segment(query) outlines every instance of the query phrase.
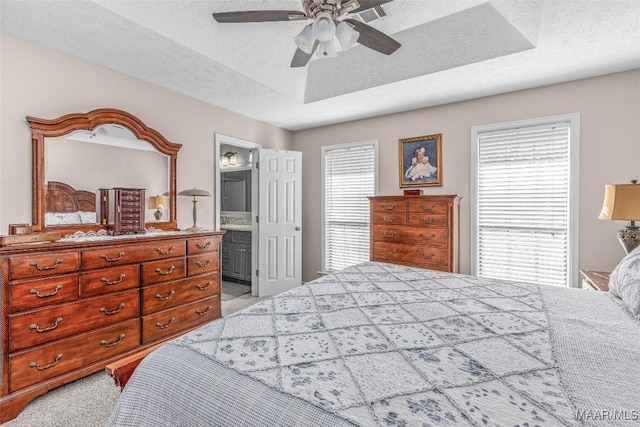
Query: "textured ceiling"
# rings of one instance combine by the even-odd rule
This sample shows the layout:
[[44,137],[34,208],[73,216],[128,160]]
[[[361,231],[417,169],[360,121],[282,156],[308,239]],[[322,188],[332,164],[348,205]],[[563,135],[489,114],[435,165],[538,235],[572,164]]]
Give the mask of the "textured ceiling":
[[382,6],[388,16],[369,24],[401,41],[402,47],[392,55],[386,56],[360,45],[329,59],[313,59],[305,68],[289,68],[295,48],[293,37],[310,21],[239,24],[221,24],[213,20],[212,13],[241,10],[302,10],[301,0],[266,1],[226,0],[204,1],[19,1],[1,0],[1,32],[30,41],[277,126],[295,130],[420,108],[626,70],[640,68],[640,0],[507,0],[485,1],[461,0],[395,0]]

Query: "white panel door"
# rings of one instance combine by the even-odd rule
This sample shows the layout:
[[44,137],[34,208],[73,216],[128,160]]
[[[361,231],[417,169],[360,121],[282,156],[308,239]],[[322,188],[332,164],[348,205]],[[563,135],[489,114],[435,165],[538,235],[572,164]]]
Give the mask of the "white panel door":
[[258,296],[267,296],[277,294],[297,286],[301,285],[301,240],[302,236],[301,225],[301,152],[262,149],[258,151],[258,183],[259,187],[258,226]]

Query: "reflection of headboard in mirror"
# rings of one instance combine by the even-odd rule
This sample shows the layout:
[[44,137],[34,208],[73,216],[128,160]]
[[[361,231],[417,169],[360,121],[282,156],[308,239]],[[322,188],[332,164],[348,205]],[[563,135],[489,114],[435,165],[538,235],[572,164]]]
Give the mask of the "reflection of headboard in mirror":
[[83,212],[96,212],[96,195],[92,192],[84,190],[77,190],[65,183],[53,181],[50,181],[45,184],[46,210],[47,213],[59,212],[60,213]]
[[45,212],[44,225],[48,227],[51,226],[67,226],[81,224],[96,225],[96,197],[95,193],[85,190],[77,190],[65,183],[54,181],[50,181],[45,184]]
[[[165,157],[165,172],[158,177],[164,183],[163,188],[148,188],[152,193],[166,195],[170,203],[166,210],[165,221],[153,222],[152,226],[157,229],[172,230],[177,229],[176,211],[176,176],[177,154],[182,145],[168,141],[157,131],[146,126],[140,119],[122,110],[103,108],[84,113],[69,114],[55,119],[26,118],[31,128],[33,156],[33,176],[32,211],[33,230],[51,229],[65,233],[104,229],[105,225],[93,223],[57,223],[50,225],[45,220],[46,215],[59,208],[74,209],[73,202],[63,190],[56,196],[51,187],[53,181],[57,183],[56,193],[68,182],[73,187],[85,184],[94,191],[100,188],[139,186],[135,179],[148,179],[150,175],[158,172],[157,162],[136,161],[135,167],[123,167],[121,162],[122,157],[135,158],[139,157],[119,154],[115,160],[103,159],[99,167],[89,167],[87,151],[80,153],[69,149],[79,141],[86,141],[87,145],[81,149],[86,150],[105,144],[103,140],[112,139],[111,134],[122,131],[131,138],[125,141],[125,150],[133,150],[132,144],[145,145],[152,155]],[[78,210],[89,212],[83,201],[90,202],[94,195],[90,190],[84,194],[80,191],[74,191]],[[55,173],[51,168],[46,147],[51,147],[57,161],[67,161],[61,165],[55,163],[59,170],[65,170],[66,174]],[[92,206],[91,211],[95,211],[95,198]],[[81,156],[82,162],[78,162],[76,156]],[[118,146],[121,140],[112,145]],[[136,177],[131,174],[138,171]],[[52,147],[60,147],[59,151]],[[73,171],[72,176],[67,173]],[[158,182],[155,177],[153,183]]]

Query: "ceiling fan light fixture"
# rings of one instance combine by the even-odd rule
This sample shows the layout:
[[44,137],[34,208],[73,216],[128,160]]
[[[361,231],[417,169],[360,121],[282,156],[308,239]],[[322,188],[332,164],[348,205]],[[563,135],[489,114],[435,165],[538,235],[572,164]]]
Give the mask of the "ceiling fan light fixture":
[[312,25],[313,34],[318,41],[323,42],[327,42],[331,40],[334,36],[336,32],[336,25],[330,12],[322,12],[317,14],[316,18]]
[[356,44],[360,34],[355,30],[345,21],[339,23],[336,29],[336,36],[339,42],[343,51],[346,51],[350,49]]
[[303,51],[308,54],[312,53],[315,40],[314,34],[313,33],[312,24],[307,24],[303,29],[294,39],[295,44]]

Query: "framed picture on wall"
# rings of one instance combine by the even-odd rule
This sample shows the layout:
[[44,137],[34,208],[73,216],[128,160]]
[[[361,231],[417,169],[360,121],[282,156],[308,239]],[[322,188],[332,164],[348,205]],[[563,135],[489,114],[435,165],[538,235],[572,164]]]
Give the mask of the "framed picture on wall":
[[399,171],[400,187],[425,186],[442,186],[442,151],[441,147],[442,139],[442,134],[431,135],[409,138],[399,140]]

